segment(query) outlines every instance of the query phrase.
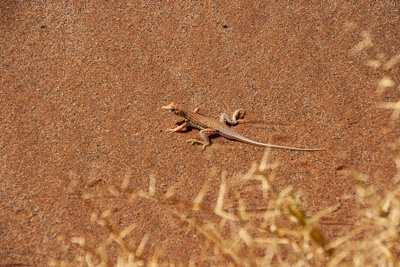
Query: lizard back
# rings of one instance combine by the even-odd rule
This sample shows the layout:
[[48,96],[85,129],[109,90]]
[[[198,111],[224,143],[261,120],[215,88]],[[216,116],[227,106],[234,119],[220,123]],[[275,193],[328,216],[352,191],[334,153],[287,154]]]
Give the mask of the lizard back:
[[208,117],[207,116],[189,111],[185,111],[185,115],[184,118],[187,119],[190,126],[197,128],[201,130],[206,129],[212,129],[218,131],[218,135],[219,134],[223,136],[228,135],[233,137],[239,135],[237,132],[230,127],[216,119]]

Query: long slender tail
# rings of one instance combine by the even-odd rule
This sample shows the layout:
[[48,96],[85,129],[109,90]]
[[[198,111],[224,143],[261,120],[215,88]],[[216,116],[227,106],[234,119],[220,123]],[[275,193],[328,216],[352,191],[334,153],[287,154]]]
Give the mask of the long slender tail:
[[246,143],[258,146],[267,147],[277,148],[284,149],[302,151],[322,151],[327,149],[319,148],[301,148],[282,146],[276,145],[263,143],[254,141],[244,137],[240,136],[241,137],[230,136],[226,138],[232,139]]

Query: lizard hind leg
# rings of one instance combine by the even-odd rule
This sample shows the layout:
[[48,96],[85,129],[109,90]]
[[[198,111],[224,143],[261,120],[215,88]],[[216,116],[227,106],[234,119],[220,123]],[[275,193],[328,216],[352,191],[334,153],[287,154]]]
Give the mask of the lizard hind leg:
[[233,114],[231,119],[226,113],[221,114],[220,121],[223,123],[230,125],[236,125],[240,120],[241,122],[245,114],[245,110],[243,109],[238,109],[240,110],[236,110]]
[[203,146],[203,150],[205,150],[205,148],[211,144],[210,140],[208,136],[218,133],[215,130],[211,129],[205,129],[200,131],[200,136],[202,140],[202,141],[194,139],[189,139],[185,142],[191,143],[192,145],[196,143],[204,145]]

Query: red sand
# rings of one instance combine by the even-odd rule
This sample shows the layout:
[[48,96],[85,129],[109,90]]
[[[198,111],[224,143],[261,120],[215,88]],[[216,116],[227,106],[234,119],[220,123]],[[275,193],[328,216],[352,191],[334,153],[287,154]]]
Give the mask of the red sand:
[[[356,224],[354,200],[345,198],[355,194],[354,181],[341,170],[354,170],[369,178],[368,183],[382,190],[393,188],[392,177],[398,172],[393,159],[399,154],[398,133],[400,119],[390,120],[393,110],[377,108],[378,103],[399,101],[399,65],[370,67],[371,60],[380,59],[384,63],[400,52],[400,10],[398,1],[364,1],[353,5],[343,1],[324,1],[310,5],[308,1],[269,3],[246,1],[213,1],[203,4],[196,2],[174,3],[127,1],[92,1],[86,4],[56,1],[42,5],[25,1],[1,1],[0,6],[1,87],[0,96],[0,264],[45,265],[52,261],[77,263],[76,256],[87,253],[78,245],[70,242],[72,237],[85,237],[88,252],[110,235],[106,229],[90,220],[92,212],[109,210],[116,225],[122,229],[135,222],[136,228],[123,240],[136,247],[145,234],[150,236],[143,255],[150,255],[156,246],[165,246],[169,261],[185,262],[198,256],[205,239],[193,232],[186,232],[184,223],[170,216],[154,202],[142,199],[129,202],[129,193],[109,193],[109,185],[119,189],[125,176],[130,177],[127,191],[148,190],[151,174],[156,178],[156,193],[162,193],[177,183],[176,194],[183,201],[192,201],[208,179],[212,186],[205,201],[211,206],[216,204],[222,170],[228,170],[227,179],[248,171],[252,162],[261,160],[264,149],[217,137],[204,153],[200,147],[187,144],[184,140],[198,137],[197,130],[170,135],[162,131],[175,125],[179,119],[161,110],[161,106],[173,101],[200,108],[203,114],[218,117],[221,112],[231,112],[243,107],[247,112],[244,122],[234,128],[253,140],[288,146],[328,148],[327,152],[300,152],[272,149],[270,161],[281,161],[274,184],[280,189],[290,186],[304,197],[304,206],[310,216],[331,206],[340,205],[336,211],[320,220],[320,229],[330,241],[350,233]],[[262,208],[256,193],[247,195],[246,204],[249,210]],[[391,87],[377,87],[385,76],[396,84]],[[72,190],[89,195],[91,201],[83,202]],[[114,242],[110,249],[111,262],[115,260],[117,246]]]

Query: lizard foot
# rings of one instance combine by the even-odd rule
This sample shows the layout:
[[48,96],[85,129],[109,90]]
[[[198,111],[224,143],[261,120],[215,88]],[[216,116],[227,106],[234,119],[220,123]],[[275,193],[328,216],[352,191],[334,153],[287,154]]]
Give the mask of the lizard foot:
[[186,122],[181,125],[173,129],[167,129],[166,132],[171,132],[171,133],[175,132],[179,132],[186,131],[187,129],[188,123]]
[[190,143],[193,145],[194,144],[199,144],[203,145],[203,149],[204,151],[206,147],[210,145],[210,144],[199,140],[193,139],[189,139],[185,142]]
[[199,140],[193,139],[189,139],[185,141],[188,143],[191,143],[192,145],[197,143],[200,144],[204,145],[204,142]]
[[233,120],[238,121],[236,122],[242,121],[246,113],[244,109],[239,109],[235,111],[232,117],[233,117]]
[[179,130],[173,129],[168,129],[164,131],[166,132],[172,133],[176,132],[185,131],[186,129],[187,128]]

